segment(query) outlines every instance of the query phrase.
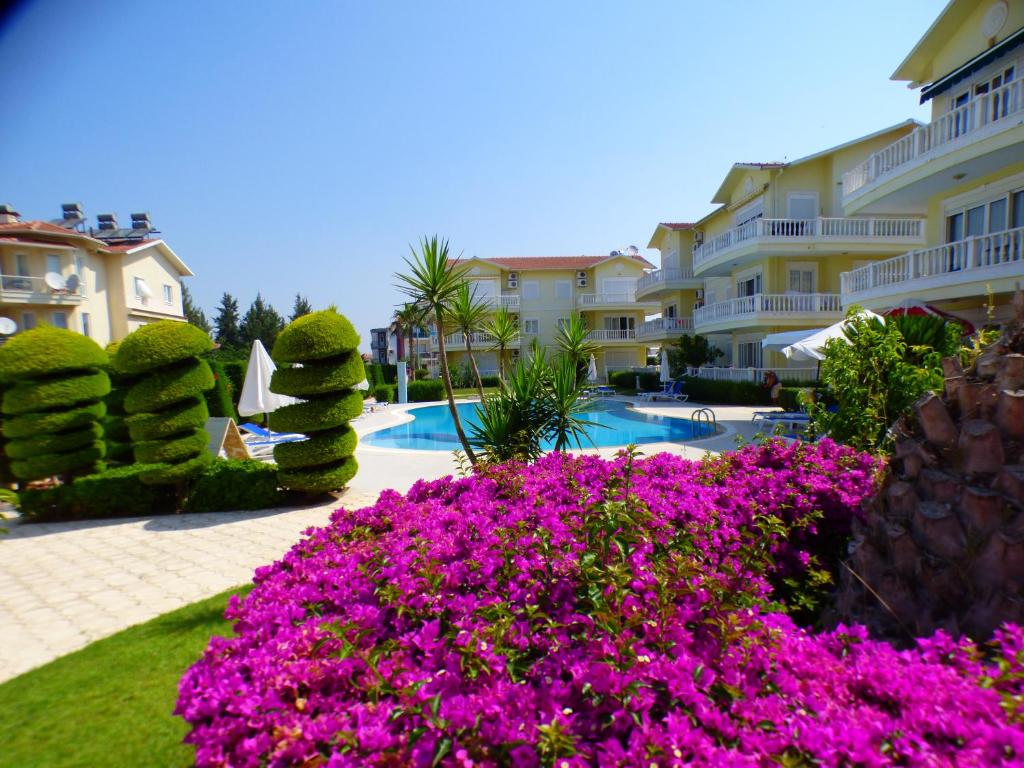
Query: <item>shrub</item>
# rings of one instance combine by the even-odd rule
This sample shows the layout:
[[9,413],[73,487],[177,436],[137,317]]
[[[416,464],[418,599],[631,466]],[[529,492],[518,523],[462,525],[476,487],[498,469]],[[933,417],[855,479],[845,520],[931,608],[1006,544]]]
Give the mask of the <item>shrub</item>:
[[[426,368],[417,368],[414,372],[414,380],[426,380],[430,378],[430,371]],[[497,379],[497,377],[485,377],[489,379],[493,378]],[[492,385],[497,387],[497,384]]]
[[393,385],[379,385],[372,388],[373,396],[378,402],[397,403],[397,388]]
[[222,361],[223,369],[229,381],[233,405],[237,408],[244,382],[247,370],[247,360],[229,360]]
[[[496,387],[500,386],[500,378],[496,375],[487,375],[481,377],[481,383],[483,387]],[[426,378],[424,377],[416,377],[419,378]]]
[[683,392],[689,394],[689,400],[693,402],[711,404],[752,405],[771,405],[770,390],[760,385],[749,382],[735,381],[722,381],[685,376],[684,380]]
[[128,516],[146,516],[173,512],[175,508],[173,493],[167,487],[146,485],[140,480],[147,467],[134,464],[110,469],[103,472],[76,478],[73,483],[47,489],[22,491],[19,495],[19,512],[26,517],[35,520],[63,520]]
[[379,386],[385,384],[380,364],[364,362],[365,377],[371,389],[376,386]]
[[270,391],[309,399],[277,410],[270,415],[271,428],[279,431],[304,433],[311,438],[299,449],[294,443],[275,446],[279,483],[286,488],[313,493],[337,490],[344,487],[356,473],[354,432],[347,423],[362,412],[363,394],[352,388],[362,380],[367,371],[358,353],[359,338],[349,320],[331,309],[300,316],[279,333],[271,355],[278,364],[300,363],[302,368],[278,368],[271,380]]
[[242,510],[256,510],[280,506],[288,501],[287,494],[278,487],[277,472],[273,465],[253,460],[226,460],[218,459],[212,463],[193,485],[185,506],[186,510],[192,512],[212,512]]
[[624,389],[635,390],[637,378],[639,377],[641,390],[652,391],[663,389],[660,379],[660,372],[644,371],[640,372],[636,371],[620,370],[609,373],[609,384],[619,389]]
[[100,422],[105,412],[102,400],[110,391],[109,377],[104,369],[109,361],[104,351],[94,342],[86,337],[67,330],[44,327],[27,331],[14,337],[0,348],[0,381],[4,386],[0,409],[4,417],[4,451],[10,459],[10,471],[18,480],[29,481],[59,475],[93,472],[99,468],[106,451]]
[[[128,389],[134,381],[133,377],[118,373],[110,363],[107,368],[111,384],[110,391],[104,400],[106,407],[106,415],[103,419],[103,436],[106,446],[106,460],[108,464],[129,464],[133,462],[133,454],[130,435],[126,420],[127,413],[124,409],[124,401]],[[105,348],[111,362],[116,353],[119,343],[114,341]]]
[[1022,691],[1024,630],[1009,626],[1000,636],[988,663],[975,647],[940,634],[905,652],[867,638],[861,627],[818,633],[796,627],[771,587],[774,575],[812,555],[816,524],[832,514],[848,523],[872,484],[871,461],[827,441],[821,446],[755,446],[723,461],[696,464],[664,453],[649,459],[549,455],[533,466],[499,465],[467,479],[417,483],[405,496],[386,491],[372,508],[340,511],[278,562],[260,571],[250,596],[228,604],[237,637],[215,639],[181,681],[176,712],[190,724],[197,765],[613,765],[1019,765],[1024,744],[1014,703]]
[[203,394],[214,387],[214,377],[208,363],[198,357],[211,349],[212,343],[204,332],[192,325],[170,321],[159,321],[139,328],[121,342],[115,355],[114,366],[119,372],[139,376],[127,391],[124,404],[136,462],[149,465],[140,475],[142,482],[158,485],[179,484],[202,473],[212,459],[207,447],[204,429],[209,413]]
[[397,364],[380,364],[383,382],[383,383],[392,384],[397,384]]
[[214,379],[214,387],[205,391],[204,397],[210,417],[227,417],[237,420],[237,414],[231,394],[231,383],[225,371],[224,363],[212,358],[208,363]]
[[443,400],[447,397],[443,383],[440,379],[436,380],[413,381],[408,383],[407,388],[407,394],[409,402],[427,402]]

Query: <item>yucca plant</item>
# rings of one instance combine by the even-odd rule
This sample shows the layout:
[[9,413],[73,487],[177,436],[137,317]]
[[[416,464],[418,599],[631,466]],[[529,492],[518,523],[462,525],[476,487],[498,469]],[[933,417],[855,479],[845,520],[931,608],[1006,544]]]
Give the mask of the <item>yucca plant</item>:
[[597,351],[598,345],[589,338],[589,330],[582,315],[574,313],[560,326],[555,338],[556,344],[561,353],[572,361],[575,367],[577,381],[582,383],[586,379],[590,356]]
[[439,369],[446,393],[456,432],[467,458],[471,464],[476,464],[476,456],[467,438],[456,406],[446,354],[444,335],[444,323],[445,307],[452,302],[462,282],[462,270],[458,266],[458,260],[450,258],[448,240],[440,240],[436,235],[429,239],[422,238],[419,251],[410,246],[412,257],[405,259],[409,274],[396,274],[397,287],[415,302],[427,306],[433,314],[438,343]]
[[467,353],[481,401],[484,399],[482,381],[472,348],[471,335],[482,329],[491,309],[487,302],[476,296],[475,292],[467,282],[461,282],[452,300],[446,305],[447,319],[451,327],[464,335]]
[[956,354],[960,347],[964,329],[957,323],[948,321],[944,318],[931,315],[915,315],[904,314],[886,316],[885,321],[886,325],[896,326],[907,345],[907,361],[920,365],[928,354],[935,352],[944,357]]
[[484,331],[494,337],[494,342],[490,350],[496,351],[499,370],[499,379],[504,382],[505,376],[505,363],[508,349],[519,337],[519,323],[513,314],[505,307],[500,307],[484,325]]
[[561,355],[551,365],[548,383],[544,391],[544,400],[547,434],[547,438],[554,441],[554,450],[563,451],[573,443],[578,447],[582,447],[584,440],[593,443],[586,431],[587,427],[598,426],[595,422],[580,417],[587,407],[587,401],[582,397],[583,383],[578,379],[576,362],[572,358]]

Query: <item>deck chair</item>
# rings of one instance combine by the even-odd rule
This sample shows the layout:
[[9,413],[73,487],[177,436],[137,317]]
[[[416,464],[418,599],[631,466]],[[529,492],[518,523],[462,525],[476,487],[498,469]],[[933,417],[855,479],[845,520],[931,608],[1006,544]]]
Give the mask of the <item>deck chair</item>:
[[673,381],[663,382],[663,387],[661,391],[643,392],[638,394],[638,399],[642,402],[651,402],[657,396],[666,396],[670,394],[675,384]]
[[243,434],[243,441],[251,458],[262,460],[269,460],[273,458],[273,451],[275,446],[282,443],[299,441],[307,439],[305,435],[298,433],[276,433],[253,423],[239,424],[239,429]]
[[679,402],[686,402],[689,395],[683,392],[684,382],[681,380],[676,380],[672,385],[670,389],[662,393],[654,393],[651,398],[651,401],[656,401],[662,399]]

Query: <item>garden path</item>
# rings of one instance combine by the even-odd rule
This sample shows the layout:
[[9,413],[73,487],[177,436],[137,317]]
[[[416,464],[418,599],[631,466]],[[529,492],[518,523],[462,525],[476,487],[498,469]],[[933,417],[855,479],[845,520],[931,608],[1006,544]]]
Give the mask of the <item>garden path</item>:
[[[419,478],[434,479],[456,470],[451,454],[435,451],[399,451],[360,446],[356,453],[361,470],[341,500],[315,507],[255,512],[229,512],[54,523],[8,523],[8,533],[0,537],[0,682],[132,625],[250,581],[255,568],[276,561],[308,527],[326,524],[331,512],[340,506],[357,507],[373,504],[381,490],[392,487],[403,492]],[[668,451],[698,460],[706,453],[734,449],[736,433],[748,438],[757,430],[750,423],[752,408],[718,406],[714,409],[726,432],[716,437],[687,444],[658,443],[642,446],[645,454]],[[362,417],[354,424],[361,435],[408,418],[401,405]],[[638,406],[641,411],[687,417],[697,404],[658,403]],[[609,457],[618,450],[606,448],[593,451]]]

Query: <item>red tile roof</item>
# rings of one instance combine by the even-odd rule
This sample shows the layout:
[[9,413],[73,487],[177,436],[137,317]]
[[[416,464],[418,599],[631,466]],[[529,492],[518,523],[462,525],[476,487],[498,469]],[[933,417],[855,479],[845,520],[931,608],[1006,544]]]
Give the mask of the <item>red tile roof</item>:
[[[498,265],[505,269],[518,271],[537,270],[587,269],[612,257],[609,256],[553,256],[551,257],[508,257],[480,258],[480,260]],[[624,258],[633,258],[643,266],[652,268],[655,266],[639,255],[633,257],[623,254]],[[472,259],[463,259],[461,263],[468,263]]]
[[82,236],[81,234],[72,230],[42,221],[21,221],[14,223],[0,224],[0,232],[21,231],[27,230],[46,233],[66,235],[70,234]]

